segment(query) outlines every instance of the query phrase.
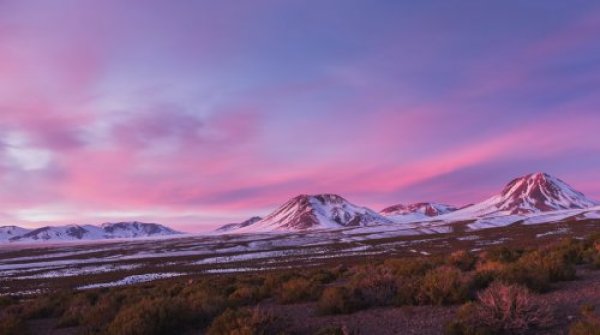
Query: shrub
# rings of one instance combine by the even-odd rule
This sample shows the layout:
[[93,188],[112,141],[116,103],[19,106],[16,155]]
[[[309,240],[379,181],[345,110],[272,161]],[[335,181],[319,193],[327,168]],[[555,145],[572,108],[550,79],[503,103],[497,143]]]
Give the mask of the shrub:
[[576,272],[574,266],[558,251],[535,251],[521,257],[517,262],[508,266],[505,270],[500,273],[500,277],[504,282],[523,285],[537,292],[543,292],[548,290],[552,282],[575,279]]
[[434,264],[429,259],[421,258],[402,258],[400,259],[389,259],[384,262],[384,267],[388,269],[395,276],[405,276],[409,277],[418,276],[422,276],[428,271],[434,267]]
[[[571,264],[581,264],[590,259],[590,253],[586,249],[586,243],[572,238],[568,238],[562,240],[559,245],[553,248],[555,252],[559,253],[565,261]],[[548,248],[542,248],[542,252],[547,251],[543,249],[550,249]]]
[[164,299],[144,299],[134,304],[124,307],[116,316],[113,321],[109,324],[107,329],[109,334],[120,335],[154,335],[171,334],[176,333],[181,330],[186,323],[185,321],[186,309],[180,300],[169,298]]
[[16,304],[16,300],[14,297],[10,296],[0,296],[0,313],[5,307],[10,306]]
[[293,277],[290,273],[269,273],[265,275],[263,283],[261,287],[261,295],[266,296],[271,296],[275,294],[279,289],[283,283],[287,281]]
[[492,248],[484,253],[484,257],[486,260],[504,263],[510,263],[514,262],[520,258],[524,252],[522,249],[511,248],[504,246]]
[[453,266],[457,267],[463,271],[468,271],[473,270],[477,261],[477,257],[469,252],[465,250],[460,250],[454,252],[449,255],[448,259],[448,263]]
[[339,269],[335,269],[331,271],[327,269],[319,269],[314,271],[309,275],[310,281],[317,283],[326,284],[330,283],[334,281],[338,278],[340,274],[340,270]]
[[550,280],[547,271],[529,267],[523,264],[510,264],[497,275],[498,279],[508,284],[513,284],[525,286],[531,290],[537,292],[544,292],[550,289]]
[[87,308],[78,309],[77,299],[74,300],[72,305],[69,306],[59,321],[64,326],[76,323],[83,326],[91,332],[97,332],[106,327],[114,318],[119,311],[122,304],[125,298],[123,294],[106,293],[97,298],[97,301],[93,301],[93,305]]
[[464,305],[459,312],[457,320],[449,324],[447,328],[447,334],[522,334],[532,329],[549,327],[553,320],[552,315],[549,310],[535,303],[532,295],[526,287],[515,285],[510,285],[494,282],[490,287],[478,294],[478,302]]
[[252,309],[240,309],[236,310],[228,309],[222,314],[216,318],[207,330],[207,335],[261,335],[284,334],[285,325],[283,321],[275,317],[256,308]]
[[216,316],[220,314],[226,309],[227,305],[225,297],[218,291],[209,289],[208,287],[200,287],[184,296],[186,303],[186,308],[188,312],[193,318],[194,324],[203,327],[208,325]]
[[293,303],[312,300],[317,298],[320,294],[320,286],[315,283],[303,278],[295,278],[289,280],[281,285],[279,289],[276,294],[278,302],[286,304],[287,303]]
[[594,306],[588,305],[584,305],[581,309],[582,319],[576,322],[571,325],[569,331],[569,335],[600,335],[600,318],[594,314],[595,310]]
[[394,305],[414,305],[418,303],[418,298],[421,286],[422,277],[397,277],[395,281],[396,290],[396,294],[394,300]]
[[61,291],[50,294],[39,296],[32,301],[29,301],[25,306],[25,316],[30,319],[52,317],[58,317],[63,313],[71,298],[72,294],[66,291]]
[[360,300],[362,305],[369,306],[385,306],[393,304],[396,300],[396,293],[397,289],[396,285],[396,281],[392,275],[384,271],[379,271],[369,275],[365,276],[357,281],[353,286],[353,292],[357,299]]
[[0,315],[0,335],[28,335],[29,333],[24,321],[20,318],[16,316],[12,315]]
[[459,303],[464,302],[468,300],[469,292],[469,279],[457,268],[449,266],[441,266],[426,273],[421,284],[419,295],[419,302],[427,304],[435,304],[439,305]]
[[261,296],[259,288],[255,286],[244,285],[239,287],[228,296],[228,301],[235,305],[246,305],[256,303],[261,300]]
[[328,287],[324,289],[318,302],[317,309],[320,314],[341,314],[354,312],[362,307],[358,301],[354,298],[349,289],[342,287]]

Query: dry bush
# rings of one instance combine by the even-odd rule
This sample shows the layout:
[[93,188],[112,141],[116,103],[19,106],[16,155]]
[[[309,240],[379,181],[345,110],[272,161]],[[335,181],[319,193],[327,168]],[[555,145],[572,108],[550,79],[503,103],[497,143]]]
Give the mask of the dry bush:
[[419,277],[425,275],[426,272],[432,269],[435,265],[430,259],[420,258],[402,258],[398,259],[389,259],[385,261],[383,266],[389,270],[394,276],[399,276],[410,277],[417,276]]
[[499,278],[508,283],[523,285],[536,292],[543,292],[548,291],[552,282],[576,279],[575,278],[576,271],[573,265],[564,254],[558,251],[534,251],[523,256],[516,262],[507,266],[504,270],[499,273]]
[[527,288],[517,285],[507,285],[495,281],[490,287],[479,293],[477,303],[470,303],[463,306],[459,312],[458,319],[449,325],[447,333],[456,334],[522,334],[532,329],[546,328],[552,324],[553,317],[549,309],[534,302],[534,297]]
[[422,281],[418,299],[420,303],[441,305],[459,303],[467,301],[469,296],[470,282],[470,278],[457,268],[450,266],[441,266],[427,272]]
[[230,304],[239,305],[246,305],[258,303],[261,299],[261,294],[260,290],[258,286],[243,285],[238,287],[229,295],[227,299]]
[[227,302],[225,296],[217,290],[211,289],[207,287],[201,287],[189,293],[183,297],[185,301],[187,311],[192,317],[193,323],[199,326],[207,326],[214,318],[225,310],[227,306]]
[[0,335],[28,335],[29,333],[24,321],[18,317],[13,315],[0,315]]
[[459,250],[452,253],[448,256],[448,263],[453,266],[457,267],[463,271],[468,271],[473,270],[477,262],[478,258],[471,253],[465,250]]
[[0,313],[7,307],[13,305],[17,303],[17,301],[14,297],[10,296],[0,296]]
[[512,332],[521,332],[533,327],[544,327],[549,325],[553,319],[548,309],[536,304],[533,300],[533,295],[524,287],[516,285],[507,285],[500,283],[493,283],[489,288],[478,294],[478,298],[479,306],[477,315],[483,324],[495,329],[503,329]]
[[163,299],[144,299],[134,304],[129,305],[120,310],[119,312],[107,328],[107,332],[112,335],[163,335],[178,333],[186,323],[187,308],[181,300],[169,298]]
[[24,312],[25,318],[29,319],[53,317],[57,317],[63,314],[65,308],[69,303],[72,297],[72,293],[65,291],[59,291],[51,294],[47,294],[41,295],[30,301],[24,306],[25,308]]
[[363,306],[385,306],[393,304],[396,300],[396,294],[397,290],[396,283],[396,279],[387,271],[380,269],[371,272],[371,273],[363,276],[353,284],[353,293],[356,299],[360,301]]
[[489,249],[482,254],[483,259],[487,261],[505,263],[511,263],[516,261],[524,254],[524,250],[518,248],[514,248],[505,246],[502,246]]
[[270,273],[264,274],[264,279],[263,283],[261,287],[261,295],[266,297],[267,296],[272,296],[277,293],[277,292],[283,283],[295,277],[289,273],[285,272],[283,273]]
[[310,272],[307,276],[311,281],[316,283],[327,284],[333,282],[340,277],[342,272],[341,267],[337,267],[331,270],[327,269],[317,269]]
[[236,310],[228,309],[222,314],[215,319],[207,331],[206,335],[266,335],[285,334],[285,323],[281,320],[257,308],[252,309],[240,309]]
[[75,299],[73,302],[73,306],[70,306],[61,318],[62,325],[68,325],[69,319],[73,320],[74,317],[79,325],[85,325],[85,327],[90,333],[97,332],[106,327],[114,318],[119,311],[122,305],[128,303],[125,294],[112,292],[110,293],[106,292],[105,294],[100,295],[90,308],[84,308],[79,310]]
[[569,335],[600,335],[600,318],[595,313],[595,307],[591,305],[584,305],[581,309],[582,318],[576,322],[571,325],[569,331]]
[[312,300],[318,298],[321,292],[321,285],[303,278],[294,278],[283,283],[277,291],[276,295],[278,302],[286,304],[289,303],[294,303]]
[[82,324],[85,316],[93,312],[93,307],[92,305],[95,301],[88,299],[88,295],[82,294],[78,294],[73,297],[62,315],[59,319],[58,324],[59,327],[67,327],[76,326]]
[[344,287],[326,287],[322,293],[317,305],[317,309],[320,314],[340,314],[351,313],[361,308],[362,306],[354,297],[351,293],[350,290]]
[[419,293],[421,288],[422,282],[423,277],[398,277],[395,279],[396,293],[394,301],[394,305],[413,305],[418,304]]
[[528,266],[527,264],[520,263],[518,264],[511,264],[502,271],[497,274],[497,279],[508,284],[522,285],[535,292],[541,293],[549,290],[551,283],[548,272],[542,269]]

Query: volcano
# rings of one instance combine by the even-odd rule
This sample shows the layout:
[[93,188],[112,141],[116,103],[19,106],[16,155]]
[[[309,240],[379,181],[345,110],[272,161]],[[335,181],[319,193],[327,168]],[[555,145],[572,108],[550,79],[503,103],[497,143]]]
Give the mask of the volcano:
[[582,193],[576,190],[563,181],[546,173],[533,173],[513,180],[507,184],[500,194],[494,196],[484,201],[454,212],[450,215],[468,216],[475,217],[502,215],[524,215],[554,211],[558,210],[579,209],[584,209],[596,206],[599,204],[588,198]]
[[392,223],[392,221],[370,209],[352,204],[341,196],[334,194],[320,194],[318,195],[300,195],[288,201],[263,219],[249,226],[237,230],[237,232],[278,231],[299,231],[326,228],[339,228],[346,227],[365,226],[375,224],[385,224]]

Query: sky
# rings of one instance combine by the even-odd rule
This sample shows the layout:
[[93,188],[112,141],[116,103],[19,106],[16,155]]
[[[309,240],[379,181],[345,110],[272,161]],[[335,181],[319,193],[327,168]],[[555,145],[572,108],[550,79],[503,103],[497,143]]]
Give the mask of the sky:
[[163,223],[184,231],[200,231],[266,214],[296,194],[338,193],[355,203],[379,210],[392,204],[432,201],[461,205],[480,201],[498,192],[511,179],[531,172],[544,171],[561,178],[591,198],[600,199],[600,5],[595,1],[487,1],[221,0],[217,1],[121,0],[0,0],[0,225],[16,224],[26,227],[66,224],[95,224],[107,221],[138,220]]

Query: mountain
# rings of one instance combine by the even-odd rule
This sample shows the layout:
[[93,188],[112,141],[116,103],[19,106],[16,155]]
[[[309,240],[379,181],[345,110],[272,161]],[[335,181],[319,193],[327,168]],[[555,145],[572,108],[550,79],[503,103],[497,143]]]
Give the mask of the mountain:
[[401,216],[415,214],[419,214],[426,217],[432,217],[441,215],[449,213],[458,209],[449,205],[436,203],[426,202],[417,203],[408,205],[401,204],[388,207],[379,212],[385,216]]
[[0,227],[0,241],[7,241],[14,237],[22,235],[28,233],[30,230],[16,226],[2,226],[4,227]]
[[[92,225],[83,225],[49,226],[31,230],[26,230],[7,239],[11,242],[26,242],[44,241],[48,242],[59,241],[88,240],[97,240],[121,238],[134,238],[180,234],[180,233],[159,224],[152,223],[130,222],[120,222],[118,223],[103,223],[100,227]],[[21,229],[23,228],[15,227]]]
[[480,217],[504,215],[523,215],[570,209],[584,209],[593,207],[598,205],[598,203],[585,197],[581,192],[577,191],[563,181],[546,173],[534,173],[521,177],[517,178],[508,183],[500,193],[482,202],[463,208],[445,216],[456,217],[454,216],[467,217]]
[[319,195],[300,195],[290,200],[260,221],[246,227],[234,230],[238,232],[281,231],[299,231],[326,228],[336,228],[358,226],[365,226],[373,224],[384,224],[393,223],[392,221],[377,213],[367,208],[358,206],[351,203],[339,195],[331,194],[321,194]]
[[225,232],[230,231],[249,226],[261,220],[262,218],[258,216],[256,216],[251,218],[240,223],[233,223],[224,225],[215,230],[217,232]]
[[145,223],[135,221],[131,222],[105,223],[101,225],[105,238],[130,238],[141,237],[160,236],[180,234],[180,233],[165,226],[154,223]]
[[32,230],[22,235],[11,238],[10,241],[53,241],[84,240],[95,240],[103,238],[102,230],[98,227],[89,225],[82,226],[76,225],[68,225],[66,226],[60,226],[54,227],[48,226]]

